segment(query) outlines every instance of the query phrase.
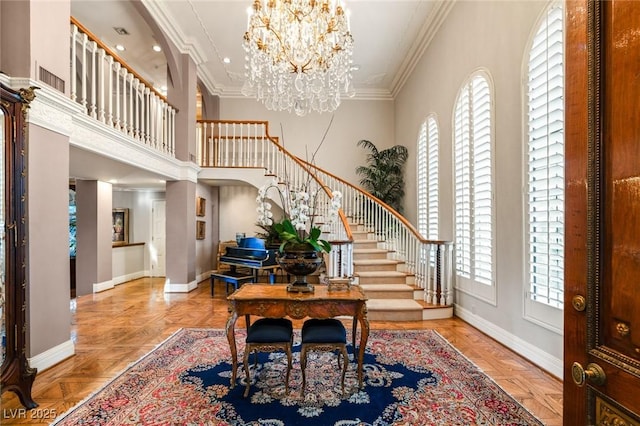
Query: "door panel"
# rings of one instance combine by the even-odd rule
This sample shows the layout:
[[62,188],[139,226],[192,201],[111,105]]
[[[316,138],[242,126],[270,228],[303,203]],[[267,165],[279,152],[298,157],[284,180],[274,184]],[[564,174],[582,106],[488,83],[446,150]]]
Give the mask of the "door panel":
[[166,259],[165,255],[166,251],[166,200],[154,200],[152,208],[152,241],[150,249],[151,257],[150,261],[151,265],[151,276],[156,277],[162,277],[166,275]]
[[567,46],[566,153],[566,245],[565,268],[566,273],[564,417],[565,424],[640,425],[640,114],[640,2],[624,0],[600,2],[581,0],[567,2]]

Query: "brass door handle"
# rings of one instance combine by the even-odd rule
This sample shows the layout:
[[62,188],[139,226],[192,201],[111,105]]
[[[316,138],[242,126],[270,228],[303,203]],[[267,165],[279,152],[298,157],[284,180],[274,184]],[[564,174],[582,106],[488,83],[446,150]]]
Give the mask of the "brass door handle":
[[606,380],[606,376],[604,370],[598,365],[594,363],[588,363],[586,371],[579,362],[574,362],[572,366],[572,378],[575,384],[581,387],[588,381],[593,384],[598,385],[603,385]]

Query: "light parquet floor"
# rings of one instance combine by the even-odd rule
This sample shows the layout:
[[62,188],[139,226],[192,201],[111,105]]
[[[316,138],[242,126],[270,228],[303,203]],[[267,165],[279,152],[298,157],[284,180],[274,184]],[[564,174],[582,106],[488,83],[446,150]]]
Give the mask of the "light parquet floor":
[[[209,280],[201,282],[197,289],[187,294],[164,294],[163,289],[164,279],[141,278],[118,286],[105,292],[78,297],[72,305],[71,338],[75,345],[76,355],[38,374],[33,387],[33,399],[40,404],[36,410],[23,410],[17,397],[11,392],[3,392],[0,424],[49,424],[56,416],[69,409],[101,387],[130,364],[136,361],[180,328],[199,327],[224,328],[228,313],[223,284],[216,281],[215,297],[211,298]],[[435,329],[515,398],[547,425],[552,426],[562,425],[562,382],[555,378],[461,320],[455,318],[443,320],[400,322],[371,321],[371,329]],[[240,318],[238,325],[243,325]]]

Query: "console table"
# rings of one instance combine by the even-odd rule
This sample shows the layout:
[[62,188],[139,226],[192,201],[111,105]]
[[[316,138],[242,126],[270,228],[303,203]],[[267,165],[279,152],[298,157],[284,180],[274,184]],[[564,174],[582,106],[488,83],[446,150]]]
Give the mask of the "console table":
[[364,354],[370,329],[367,317],[366,298],[363,292],[359,286],[353,286],[346,290],[329,291],[326,285],[316,285],[313,293],[293,293],[286,290],[287,285],[275,285],[253,284],[240,287],[237,291],[227,297],[229,304],[229,316],[226,326],[226,334],[231,349],[232,367],[231,387],[235,386],[238,362],[235,335],[235,324],[238,316],[245,315],[247,320],[247,328],[250,323],[250,315],[275,318],[290,317],[294,319],[311,318],[329,318],[339,316],[350,316],[354,318],[352,329],[353,346],[355,351],[355,339],[358,322],[361,327],[360,343],[358,349],[357,371],[359,388],[362,388]]

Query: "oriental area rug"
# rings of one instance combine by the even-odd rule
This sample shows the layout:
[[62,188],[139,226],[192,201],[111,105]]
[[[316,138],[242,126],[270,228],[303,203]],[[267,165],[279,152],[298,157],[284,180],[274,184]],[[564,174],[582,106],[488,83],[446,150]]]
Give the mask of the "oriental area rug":
[[295,334],[293,361],[288,394],[284,386],[286,359],[283,353],[260,353],[254,369],[254,355],[250,357],[252,385],[250,395],[244,399],[245,377],[242,361],[245,330],[236,330],[239,357],[238,378],[235,388],[230,387],[231,368],[229,347],[224,330],[208,329],[181,329],[94,394],[55,421],[56,425],[261,425],[275,426],[294,425],[377,425],[543,425],[538,420],[436,332],[432,330],[372,330],[367,344],[364,365],[364,388],[358,390],[356,364],[349,344],[350,363],[345,380],[345,394],[341,393],[340,374],[335,353],[311,352],[308,356],[305,391],[301,392],[302,379],[299,360],[300,341],[299,330]]

